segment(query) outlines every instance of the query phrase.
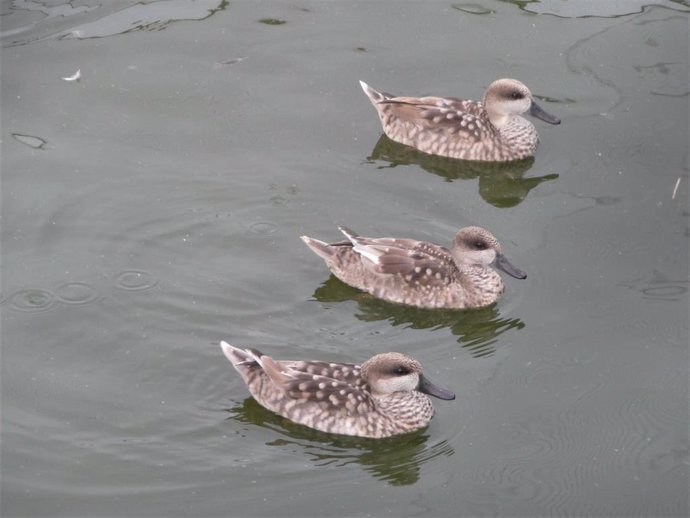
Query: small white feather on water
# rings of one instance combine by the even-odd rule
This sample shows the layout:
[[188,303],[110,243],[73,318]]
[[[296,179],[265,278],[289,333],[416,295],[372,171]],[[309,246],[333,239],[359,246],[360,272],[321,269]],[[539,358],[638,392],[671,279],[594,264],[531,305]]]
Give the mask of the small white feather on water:
[[81,72],[79,68],[72,76],[64,77],[62,77],[62,80],[67,81],[80,81],[81,76]]
[[675,184],[672,195],[672,199],[675,199],[677,192],[678,189],[681,181],[681,177],[678,177],[678,178]]

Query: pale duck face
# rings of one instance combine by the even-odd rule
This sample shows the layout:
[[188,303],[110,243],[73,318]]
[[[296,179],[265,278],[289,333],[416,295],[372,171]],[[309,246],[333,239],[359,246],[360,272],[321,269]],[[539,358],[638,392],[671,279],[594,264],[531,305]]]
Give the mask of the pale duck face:
[[373,394],[384,395],[400,391],[407,392],[414,391],[419,384],[419,376],[421,373],[421,365],[416,360],[399,353],[378,354],[362,364],[361,370],[362,376],[367,382]]
[[474,226],[461,229],[455,236],[452,249],[452,255],[456,264],[462,269],[462,266],[477,266],[486,267],[493,266],[502,270],[513,277],[520,279],[526,278],[526,273],[512,265],[503,254],[500,243],[489,231],[481,227]]
[[550,124],[560,124],[560,119],[544,111],[535,101],[529,89],[522,83],[514,79],[505,78],[494,81],[487,89],[484,98],[484,106],[493,125],[499,128],[505,124],[512,117],[528,112],[532,115]]
[[461,229],[456,235],[453,243],[452,254],[456,264],[488,266],[495,261],[498,254],[501,254],[501,247],[497,239],[488,231],[480,227],[473,226]]
[[361,374],[369,386],[372,394],[376,397],[383,397],[398,392],[406,392],[419,391],[443,399],[454,399],[455,395],[451,392],[437,386],[432,383],[423,376],[421,364],[412,358],[401,353],[391,352],[377,355],[363,363],[361,367]]

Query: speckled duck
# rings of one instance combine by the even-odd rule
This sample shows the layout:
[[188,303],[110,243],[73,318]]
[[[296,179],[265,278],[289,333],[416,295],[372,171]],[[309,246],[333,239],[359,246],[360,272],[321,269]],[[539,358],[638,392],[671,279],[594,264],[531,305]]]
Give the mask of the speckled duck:
[[253,397],[264,407],[294,422],[329,433],[375,438],[382,438],[414,431],[428,425],[434,414],[432,403],[426,394],[447,400],[455,399],[454,394],[431,383],[423,376],[420,362],[401,353],[391,352],[376,355],[361,365],[315,361],[294,361],[276,360],[254,349],[241,349],[223,341],[220,345],[225,355],[242,377]]
[[361,80],[360,84],[379,114],[384,132],[390,139],[430,154],[466,160],[485,161],[509,161],[522,159],[534,155],[539,139],[536,129],[532,123],[519,115],[526,112],[550,124],[560,124],[560,119],[544,111],[535,101],[529,89],[520,81],[505,78],[494,81],[486,90],[483,101],[462,100],[454,97],[399,97],[376,91]]
[[300,237],[312,250],[323,259],[333,274],[347,284],[385,300],[425,308],[452,308],[459,309],[483,307],[494,302],[503,294],[505,287],[501,278],[492,266],[498,267],[515,278],[524,279],[526,274],[512,265],[504,256],[499,242],[488,230],[475,226],[460,229],[454,239],[452,249],[428,242],[401,238],[370,238],[359,236],[346,227],[338,227],[348,240],[331,244],[306,236]]

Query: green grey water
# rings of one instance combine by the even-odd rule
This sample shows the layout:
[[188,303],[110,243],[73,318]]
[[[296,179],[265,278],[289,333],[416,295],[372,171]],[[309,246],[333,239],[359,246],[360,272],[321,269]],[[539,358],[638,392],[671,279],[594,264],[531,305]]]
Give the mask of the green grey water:
[[[688,516],[688,243],[690,236],[688,196],[688,2],[390,1],[386,2],[201,0],[44,2],[2,1],[1,108],[1,515],[6,516]],[[432,380],[458,394],[455,401],[434,401],[437,414],[426,430],[384,441],[332,436],[291,424],[256,405],[219,349],[220,339],[284,358],[361,362],[381,351],[400,351],[419,359]],[[505,277],[507,294],[490,308],[466,312],[417,310],[379,301],[339,283],[298,238],[303,234],[337,241],[341,224],[365,235],[411,237],[449,244],[458,227],[478,224],[495,233],[512,262],[529,274],[523,281]],[[392,93],[480,98],[486,85],[498,77],[514,77],[527,84],[545,109],[563,119],[559,127],[535,121],[542,141],[534,159],[505,165],[466,163],[426,156],[387,140],[358,80]]]

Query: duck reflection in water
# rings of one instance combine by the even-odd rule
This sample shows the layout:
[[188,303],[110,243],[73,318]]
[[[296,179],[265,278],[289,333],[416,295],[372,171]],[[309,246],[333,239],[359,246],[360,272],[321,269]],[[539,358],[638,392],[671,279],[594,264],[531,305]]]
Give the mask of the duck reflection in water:
[[526,325],[520,318],[502,318],[496,303],[482,308],[467,310],[425,309],[386,302],[349,286],[332,275],[314,293],[313,298],[322,303],[353,301],[357,303],[359,312],[355,314],[357,319],[368,322],[387,320],[394,326],[404,325],[416,329],[434,329],[449,328],[452,334],[458,337],[457,341],[462,347],[467,349],[473,357],[489,356],[495,353],[495,343],[501,334],[511,329],[522,329]]
[[535,162],[533,157],[511,162],[483,162],[462,160],[427,154],[389,139],[386,135],[382,134],[367,160],[372,163],[388,162],[388,165],[378,165],[379,170],[408,165],[417,165],[429,172],[451,181],[459,179],[479,179],[479,194],[487,203],[500,208],[507,208],[516,206],[526,198],[530,191],[543,182],[558,179],[557,173],[543,176],[523,178]]
[[227,411],[231,414],[230,419],[265,428],[283,436],[264,444],[271,447],[287,448],[293,451],[297,448],[309,457],[318,466],[327,466],[342,467],[355,463],[360,465],[373,476],[394,486],[401,486],[414,484],[419,480],[421,468],[424,464],[440,456],[450,456],[454,454],[453,446],[445,438],[434,444],[428,444],[430,438],[426,430],[420,430],[403,435],[390,437],[384,440],[350,436],[326,434],[292,422],[264,408],[251,397]]

